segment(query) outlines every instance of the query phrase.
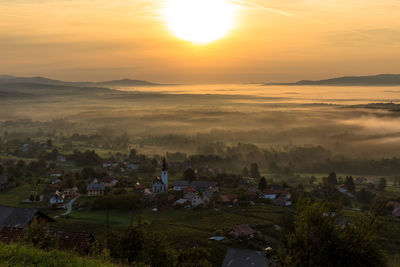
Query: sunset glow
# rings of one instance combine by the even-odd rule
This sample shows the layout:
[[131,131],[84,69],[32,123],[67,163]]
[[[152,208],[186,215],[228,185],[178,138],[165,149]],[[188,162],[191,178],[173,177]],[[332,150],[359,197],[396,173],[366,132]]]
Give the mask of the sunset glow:
[[184,40],[199,44],[205,44],[225,37],[233,27],[235,22],[235,6],[223,0],[167,0],[164,10],[164,16],[168,27],[173,34],[177,37]]

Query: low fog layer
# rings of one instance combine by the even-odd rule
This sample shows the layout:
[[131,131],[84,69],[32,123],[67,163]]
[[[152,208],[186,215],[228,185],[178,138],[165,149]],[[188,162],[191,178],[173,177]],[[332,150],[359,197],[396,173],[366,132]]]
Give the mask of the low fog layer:
[[[140,145],[145,150],[155,146],[160,150],[195,152],[197,147],[201,144],[218,141],[230,144],[239,142],[256,144],[261,147],[308,146],[320,145],[336,153],[340,153],[350,157],[375,158],[385,156],[397,156],[400,148],[400,106],[390,103],[389,99],[396,100],[393,96],[400,89],[395,87],[389,92],[384,88],[371,87],[365,88],[327,87],[296,87],[245,85],[175,86],[136,88],[126,88],[115,90],[105,88],[47,85],[22,83],[0,85],[0,108],[1,133],[29,134],[38,130],[68,134],[76,133],[120,135],[125,134],[133,146]],[[175,142],[165,141],[172,136]],[[385,104],[371,104],[380,102]]]

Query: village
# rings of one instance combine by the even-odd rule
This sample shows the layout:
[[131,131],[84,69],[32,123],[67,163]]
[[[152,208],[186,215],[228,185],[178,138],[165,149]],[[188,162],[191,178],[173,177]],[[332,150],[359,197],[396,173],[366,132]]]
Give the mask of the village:
[[[210,163],[193,165],[186,161],[167,160],[165,156],[147,157],[132,150],[129,155],[102,159],[94,151],[76,152],[72,155],[52,155],[53,159],[46,161],[32,161],[28,164],[5,159],[1,163],[3,174],[0,175],[0,241],[6,243],[14,242],[23,237],[27,228],[37,219],[46,223],[49,233],[57,239],[61,250],[70,250],[75,246],[80,255],[88,255],[96,240],[104,236],[104,227],[115,227],[120,228],[139,220],[155,229],[168,222],[171,232],[159,231],[179,247],[211,246],[220,252],[213,265],[229,266],[228,262],[239,262],[249,264],[275,264],[274,253],[280,242],[280,238],[292,227],[290,221],[295,211],[297,201],[305,196],[320,199],[328,199],[340,202],[350,207],[346,210],[350,215],[355,212],[380,210],[382,216],[389,218],[400,217],[400,199],[394,192],[391,198],[381,200],[380,206],[363,207],[363,203],[371,203],[371,191],[380,192],[389,186],[385,178],[377,179],[361,177],[356,178],[337,176],[334,172],[322,177],[308,176],[301,185],[295,185],[263,176],[256,162],[244,168],[241,174],[228,173]],[[16,173],[25,172],[37,177],[36,179],[17,178]],[[85,162],[81,167],[70,169],[72,161],[79,166],[79,161]],[[21,151],[29,154],[29,145],[22,145]],[[3,203],[1,199],[7,196],[15,200]],[[351,208],[353,203],[360,203],[359,209]],[[202,230],[196,234],[192,231],[198,228]]]

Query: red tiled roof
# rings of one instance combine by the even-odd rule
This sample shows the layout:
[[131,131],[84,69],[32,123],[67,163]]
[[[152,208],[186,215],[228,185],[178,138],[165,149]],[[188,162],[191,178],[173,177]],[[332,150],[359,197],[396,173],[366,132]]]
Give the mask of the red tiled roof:
[[255,230],[252,229],[249,224],[244,224],[240,225],[233,227],[233,230],[238,237],[247,237],[255,233]]
[[183,193],[185,194],[189,192],[196,192],[196,189],[193,187],[190,186],[183,188]]
[[222,195],[220,196],[220,200],[223,202],[230,202],[235,200],[236,198],[237,200],[237,195],[235,194],[230,194],[228,195]]
[[278,194],[279,192],[279,190],[271,189],[265,189],[264,188],[263,193],[267,195]]
[[105,177],[101,179],[101,182],[104,183],[110,183],[114,181],[115,179],[111,177]]

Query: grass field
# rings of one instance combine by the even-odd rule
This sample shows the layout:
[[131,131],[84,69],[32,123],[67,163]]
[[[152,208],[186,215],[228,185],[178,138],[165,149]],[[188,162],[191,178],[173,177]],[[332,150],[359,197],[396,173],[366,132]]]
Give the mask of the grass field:
[[29,204],[21,203],[24,200],[29,199],[29,198],[32,193],[35,197],[36,193],[40,195],[46,185],[34,185],[26,183],[24,183],[14,188],[10,188],[6,189],[0,191],[0,204],[2,205],[17,206],[27,207],[42,206],[44,203]]

